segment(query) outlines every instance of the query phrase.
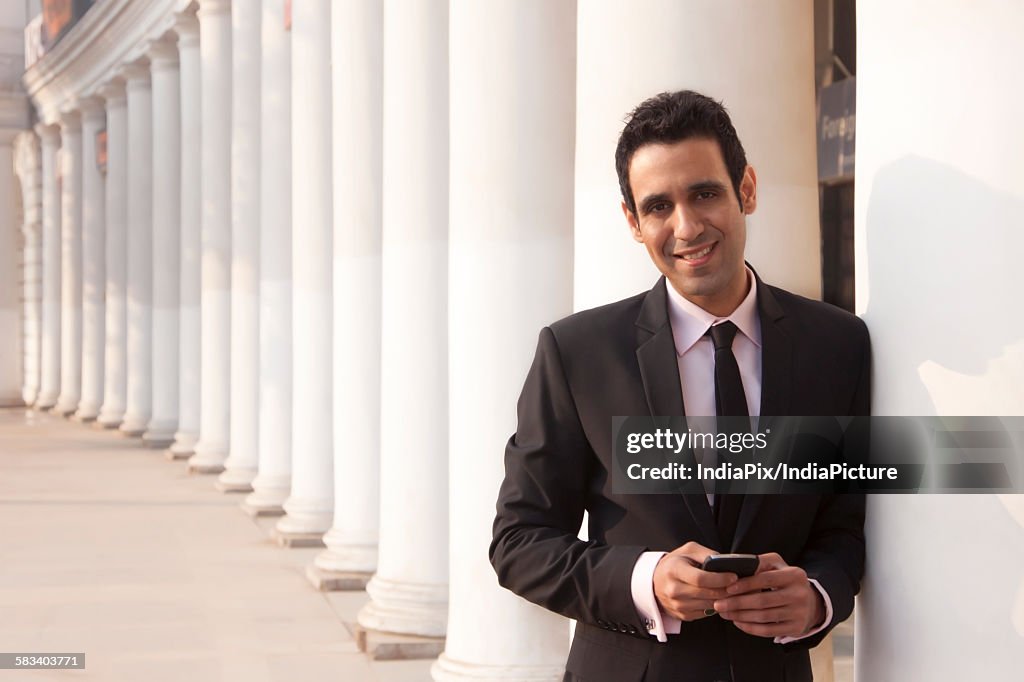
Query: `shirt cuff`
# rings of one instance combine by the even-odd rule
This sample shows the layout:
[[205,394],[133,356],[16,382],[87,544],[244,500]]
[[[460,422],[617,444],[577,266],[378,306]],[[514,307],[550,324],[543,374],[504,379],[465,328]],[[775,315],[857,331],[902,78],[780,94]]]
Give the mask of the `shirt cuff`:
[[642,553],[635,563],[631,578],[631,591],[634,605],[649,634],[655,636],[659,642],[667,642],[667,634],[679,634],[681,626],[681,621],[661,610],[654,593],[653,578],[657,564],[667,552],[650,551]]
[[822,596],[825,608],[825,616],[823,622],[818,626],[801,635],[797,636],[776,637],[774,641],[778,644],[786,644],[804,639],[812,636],[818,633],[824,629],[831,623],[833,616],[833,609],[831,601],[826,591],[816,579],[810,578],[808,580],[818,591]]

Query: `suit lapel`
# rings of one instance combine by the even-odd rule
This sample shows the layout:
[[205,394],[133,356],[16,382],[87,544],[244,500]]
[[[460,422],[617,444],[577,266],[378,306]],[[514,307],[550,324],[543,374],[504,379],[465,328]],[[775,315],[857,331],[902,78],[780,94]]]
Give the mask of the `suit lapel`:
[[[686,417],[679,377],[676,350],[667,311],[667,283],[663,276],[645,298],[636,322],[637,342],[636,355],[645,394],[652,417]],[[696,524],[703,535],[699,542],[710,547],[720,547],[721,543],[711,508],[704,494],[681,493],[684,500]],[[684,465],[695,467],[695,460],[691,449],[687,449],[681,454]]]
[[[791,399],[793,356],[793,339],[787,328],[784,312],[770,288],[758,278],[758,306],[761,323],[762,343],[762,377],[760,413],[763,417],[785,416],[789,414]],[[756,517],[763,495],[745,495],[737,522],[732,551],[740,546]]]

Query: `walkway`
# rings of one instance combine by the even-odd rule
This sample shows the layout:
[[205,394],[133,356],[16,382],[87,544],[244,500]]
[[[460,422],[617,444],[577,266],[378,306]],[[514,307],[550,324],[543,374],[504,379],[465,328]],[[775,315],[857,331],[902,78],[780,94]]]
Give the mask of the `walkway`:
[[254,521],[238,508],[242,497],[214,491],[212,477],[187,475],[184,462],[170,463],[160,451],[143,449],[137,441],[33,411],[0,409],[0,652],[86,652],[86,671],[0,671],[0,681],[84,680],[167,682],[295,682],[428,682],[430,661],[371,662],[358,652],[347,626],[366,599],[365,593],[319,593],[306,580],[304,571],[319,549],[282,549],[268,541],[269,520]]

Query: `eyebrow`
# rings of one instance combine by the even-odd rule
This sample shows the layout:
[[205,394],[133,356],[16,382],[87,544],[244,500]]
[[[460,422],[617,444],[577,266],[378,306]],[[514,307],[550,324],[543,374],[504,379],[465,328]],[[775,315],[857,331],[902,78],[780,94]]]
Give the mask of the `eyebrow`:
[[715,180],[703,180],[692,184],[687,187],[687,191],[691,193],[696,192],[712,190],[720,191],[724,191],[726,188],[724,184]]
[[[688,185],[686,189],[687,193],[695,193],[705,191],[716,191],[723,192],[727,189],[724,184],[716,180],[709,180],[698,181]],[[646,196],[637,204],[642,211],[647,212],[653,204],[663,201],[672,201],[667,193],[654,193]]]

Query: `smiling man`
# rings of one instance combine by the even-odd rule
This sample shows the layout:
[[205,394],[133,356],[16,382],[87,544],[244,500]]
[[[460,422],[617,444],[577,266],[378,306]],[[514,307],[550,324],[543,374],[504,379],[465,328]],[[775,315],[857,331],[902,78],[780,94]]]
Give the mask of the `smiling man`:
[[[649,292],[571,316],[544,328],[519,402],[517,431],[508,442],[490,557],[502,585],[535,603],[579,621],[564,680],[669,682],[679,680],[810,681],[809,649],[851,613],[864,567],[864,496],[625,495],[612,491],[612,416],[856,416],[870,413],[870,349],[866,328],[858,318],[821,302],[805,299],[762,282],[745,261],[746,217],[756,209],[757,179],[724,106],[698,93],[684,91],[653,96],[631,112],[614,154],[625,218],[634,239],[644,246],[662,277]],[[703,571],[701,565],[708,555],[728,552],[758,554],[760,566],[752,577]],[[589,512],[588,542],[577,538],[584,511]]]

